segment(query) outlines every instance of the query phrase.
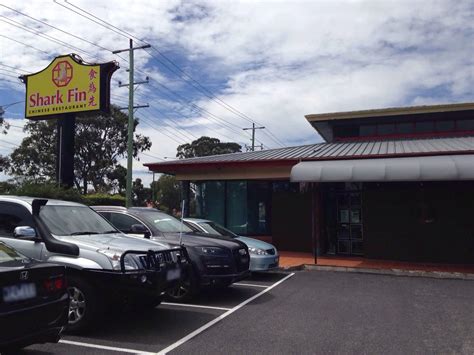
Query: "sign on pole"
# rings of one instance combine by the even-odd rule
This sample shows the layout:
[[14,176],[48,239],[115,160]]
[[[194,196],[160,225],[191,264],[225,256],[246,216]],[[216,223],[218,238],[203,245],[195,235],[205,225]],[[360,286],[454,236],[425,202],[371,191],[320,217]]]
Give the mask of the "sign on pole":
[[86,64],[76,53],[56,57],[46,68],[39,72],[21,77],[26,85],[25,117],[31,119],[39,119],[56,118],[60,115],[74,113],[98,111],[109,112],[110,108],[110,80],[113,72],[119,68],[117,62],[110,62],[99,64]]
[[74,183],[74,160],[75,114],[89,112],[110,112],[110,80],[112,75],[119,67],[115,61],[97,64],[89,64],[84,62],[81,57],[75,54],[69,54],[56,57],[46,68],[36,73],[21,76],[20,79],[26,84],[25,117],[32,120],[57,119],[57,143],[56,180],[61,186],[72,187]]

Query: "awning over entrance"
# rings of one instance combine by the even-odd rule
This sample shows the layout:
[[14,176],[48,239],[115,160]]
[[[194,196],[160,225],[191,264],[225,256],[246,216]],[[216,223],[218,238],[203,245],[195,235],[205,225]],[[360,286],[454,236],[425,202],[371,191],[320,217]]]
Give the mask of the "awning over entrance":
[[474,180],[474,155],[470,154],[468,155],[453,155],[395,158],[367,159],[339,160],[313,161],[308,161],[300,162],[292,168],[290,177],[292,182],[351,182],[386,181],[432,181],[455,180]]

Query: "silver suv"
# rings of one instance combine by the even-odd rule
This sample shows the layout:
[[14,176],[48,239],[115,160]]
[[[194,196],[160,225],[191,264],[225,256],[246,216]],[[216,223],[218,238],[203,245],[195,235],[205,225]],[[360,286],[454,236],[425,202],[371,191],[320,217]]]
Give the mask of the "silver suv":
[[186,250],[180,247],[172,248],[167,244],[148,240],[129,237],[120,232],[106,220],[87,206],[77,203],[55,200],[36,199],[28,197],[0,196],[0,241],[10,245],[30,258],[65,265],[67,269],[68,288],[70,297],[68,330],[73,331],[82,330],[92,323],[108,305],[120,302],[135,307],[154,307],[159,304],[164,293],[180,283],[188,267]]

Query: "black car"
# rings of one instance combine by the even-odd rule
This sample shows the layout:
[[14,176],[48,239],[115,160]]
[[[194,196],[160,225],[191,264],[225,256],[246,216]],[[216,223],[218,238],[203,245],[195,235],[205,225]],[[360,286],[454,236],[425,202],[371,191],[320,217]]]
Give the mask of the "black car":
[[35,343],[58,342],[61,333],[68,321],[69,300],[66,281],[65,267],[53,264],[36,261],[22,255],[12,248],[0,241],[0,352],[15,350]]
[[144,237],[178,246],[182,244],[186,249],[192,266],[188,276],[180,286],[167,292],[168,297],[177,300],[184,300],[192,298],[202,287],[217,286],[226,286],[245,278],[249,275],[249,255],[247,246],[242,242],[229,238],[196,233],[177,219],[156,209],[136,207],[129,208],[110,206],[96,206],[92,208],[108,220],[118,229],[131,236]]

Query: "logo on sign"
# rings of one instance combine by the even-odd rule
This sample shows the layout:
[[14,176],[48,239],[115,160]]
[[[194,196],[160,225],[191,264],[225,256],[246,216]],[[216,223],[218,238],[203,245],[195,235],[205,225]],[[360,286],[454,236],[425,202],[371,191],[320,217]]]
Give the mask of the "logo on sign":
[[29,275],[28,272],[29,271],[22,271],[20,274],[20,280],[27,280]]
[[59,61],[55,66],[52,71],[52,80],[57,87],[63,87],[68,85],[71,80],[73,76],[73,68],[71,64],[67,61]]

